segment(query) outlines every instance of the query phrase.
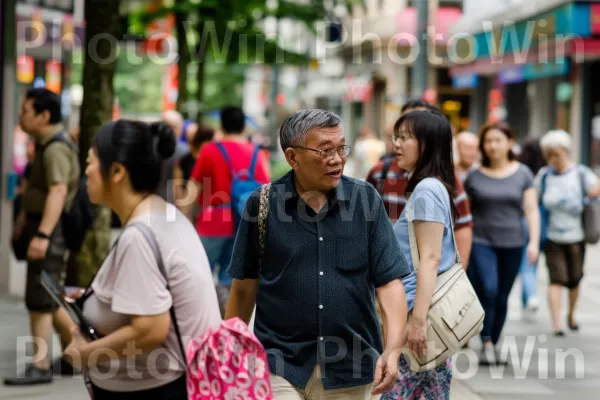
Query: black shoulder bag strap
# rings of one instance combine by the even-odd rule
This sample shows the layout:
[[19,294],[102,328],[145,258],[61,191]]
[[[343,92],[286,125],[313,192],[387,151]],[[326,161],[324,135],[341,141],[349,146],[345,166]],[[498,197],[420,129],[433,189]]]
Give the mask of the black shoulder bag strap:
[[[166,282],[166,288],[172,295],[169,285],[169,281],[160,250],[154,234],[148,226],[141,222],[133,222],[128,226],[134,226],[142,233],[153,252],[157,262],[158,267]],[[172,296],[173,305],[171,307],[169,311],[170,315],[177,338],[183,358],[185,369],[187,374],[187,357],[185,349],[183,345],[182,338],[177,321],[175,312],[174,297]]]
[[580,184],[582,191],[582,195],[584,202],[586,198],[587,197],[587,193],[585,185],[585,177],[584,172],[580,167],[579,165],[576,165],[577,172],[579,177]]

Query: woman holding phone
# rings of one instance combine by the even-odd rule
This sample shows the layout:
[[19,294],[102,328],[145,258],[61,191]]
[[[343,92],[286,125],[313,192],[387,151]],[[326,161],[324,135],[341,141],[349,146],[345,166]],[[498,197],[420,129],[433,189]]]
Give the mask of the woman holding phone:
[[[90,381],[88,386],[95,400],[136,398],[153,399],[187,399],[185,373],[186,369],[185,354],[181,353],[189,338],[200,335],[209,329],[218,327],[221,321],[216,294],[206,253],[192,224],[178,211],[154,194],[159,183],[162,163],[174,153],[175,135],[165,123],[146,124],[141,122],[120,120],[105,125],[98,131],[88,155],[87,178],[87,191],[92,202],[110,207],[118,216],[123,227],[122,234],[102,265],[83,301],[83,314],[102,338],[90,341],[75,327],[72,332],[73,338],[65,353],[74,366],[86,369]],[[153,245],[143,231],[150,231],[162,258],[166,276],[161,273]]]

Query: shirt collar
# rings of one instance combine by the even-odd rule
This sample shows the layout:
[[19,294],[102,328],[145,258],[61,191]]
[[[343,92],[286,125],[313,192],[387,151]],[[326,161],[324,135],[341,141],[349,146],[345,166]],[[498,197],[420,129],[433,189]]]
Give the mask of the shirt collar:
[[[349,192],[350,186],[347,182],[347,177],[342,176],[338,185],[334,190],[334,196],[329,199],[329,203],[340,201],[346,202],[350,200],[351,196]],[[296,188],[294,180],[294,174],[293,170],[286,175],[285,179],[284,188],[286,196],[286,202],[291,201],[296,202],[300,197]]]

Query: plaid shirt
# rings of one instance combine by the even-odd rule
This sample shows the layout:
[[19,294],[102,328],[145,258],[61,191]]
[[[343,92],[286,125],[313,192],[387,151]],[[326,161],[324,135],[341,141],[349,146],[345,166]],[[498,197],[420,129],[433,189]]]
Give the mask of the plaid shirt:
[[[370,183],[379,191],[382,196],[388,216],[393,223],[398,220],[405,206],[406,202],[405,192],[408,185],[408,172],[399,168],[395,162],[392,162],[384,182],[382,179],[382,170],[385,163],[381,160],[369,173],[365,181]],[[457,197],[454,198],[454,203],[456,207],[457,215],[455,230],[473,226],[469,202],[461,180],[456,176]]]

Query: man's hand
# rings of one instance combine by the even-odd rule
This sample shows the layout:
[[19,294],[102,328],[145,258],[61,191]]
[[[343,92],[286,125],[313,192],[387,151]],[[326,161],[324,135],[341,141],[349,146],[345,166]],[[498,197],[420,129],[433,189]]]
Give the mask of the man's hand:
[[379,358],[376,365],[375,375],[373,385],[372,395],[380,395],[387,392],[393,388],[398,374],[398,366],[401,353],[401,349],[395,349],[391,350],[386,350]]
[[42,260],[46,258],[47,251],[49,246],[49,239],[42,238],[38,237],[34,237],[30,243],[28,250],[27,257],[28,259],[33,261]]
[[26,215],[24,212],[20,212],[17,218],[14,226],[13,231],[12,239],[14,240],[18,239],[21,235],[27,222]]

